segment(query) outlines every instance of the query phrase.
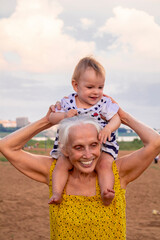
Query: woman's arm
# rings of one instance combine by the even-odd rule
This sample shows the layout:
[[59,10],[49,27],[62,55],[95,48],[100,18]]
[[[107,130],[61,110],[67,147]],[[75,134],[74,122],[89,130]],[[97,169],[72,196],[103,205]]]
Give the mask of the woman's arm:
[[22,149],[26,142],[27,142],[35,135],[43,130],[44,130],[52,126],[48,121],[48,117],[51,111],[51,109],[50,108],[46,116],[40,120],[37,121],[23,128],[22,128],[0,140],[0,152],[9,160],[12,165],[24,174],[29,177],[37,181],[41,182],[48,183],[49,177],[49,170],[52,163],[53,159],[50,157],[39,155],[32,154],[24,151]]
[[121,182],[121,186],[125,188],[127,184],[135,179],[140,176],[143,172],[151,163],[155,157],[159,154],[160,150],[160,135],[152,129],[144,124],[137,120],[129,114],[120,109],[118,113],[121,119],[122,123],[130,127],[131,128],[138,134],[142,141],[144,145],[144,147],[130,154],[120,158],[117,161],[117,168],[118,166]]

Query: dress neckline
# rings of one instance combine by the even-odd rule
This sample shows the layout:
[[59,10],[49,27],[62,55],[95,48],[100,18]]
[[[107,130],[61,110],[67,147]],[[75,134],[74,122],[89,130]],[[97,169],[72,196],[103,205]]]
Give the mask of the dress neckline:
[[77,195],[67,194],[66,191],[66,187],[65,187],[63,192],[63,196],[67,197],[71,197],[86,198],[93,198],[101,196],[100,195],[100,190],[98,182],[98,177],[96,174],[96,194],[92,196]]

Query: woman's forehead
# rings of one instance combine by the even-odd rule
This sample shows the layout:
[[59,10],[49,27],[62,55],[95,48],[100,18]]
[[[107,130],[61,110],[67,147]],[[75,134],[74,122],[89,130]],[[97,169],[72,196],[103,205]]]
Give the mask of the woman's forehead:
[[72,126],[69,130],[68,140],[70,141],[74,141],[78,142],[83,139],[84,140],[88,138],[90,138],[97,139],[98,133],[96,127],[92,124],[83,124],[76,126]]
[[77,132],[77,133],[82,131],[86,132],[85,131],[89,132],[91,129],[93,132],[97,132],[97,130],[95,126],[93,124],[89,123],[81,123],[77,125],[75,125],[70,127],[69,132],[71,135],[73,132]]

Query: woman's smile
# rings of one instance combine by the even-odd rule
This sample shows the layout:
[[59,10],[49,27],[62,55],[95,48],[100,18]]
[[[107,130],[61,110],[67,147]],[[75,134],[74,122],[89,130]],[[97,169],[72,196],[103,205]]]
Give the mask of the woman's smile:
[[80,162],[82,166],[88,168],[86,167],[91,167],[91,166],[93,162],[93,158],[92,160],[86,161],[80,161]]

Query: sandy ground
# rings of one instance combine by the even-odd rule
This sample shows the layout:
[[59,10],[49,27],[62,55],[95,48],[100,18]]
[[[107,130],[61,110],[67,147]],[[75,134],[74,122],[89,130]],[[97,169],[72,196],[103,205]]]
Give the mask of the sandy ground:
[[[9,162],[0,162],[0,236],[0,240],[49,240],[49,216],[47,200],[48,202],[48,187],[44,185],[29,179],[16,170]],[[152,210],[160,211],[160,163],[156,164],[153,163],[138,179],[129,185],[126,193],[127,207],[127,240],[160,240],[160,214],[153,215]],[[126,152],[121,152],[121,154],[126,154]]]

